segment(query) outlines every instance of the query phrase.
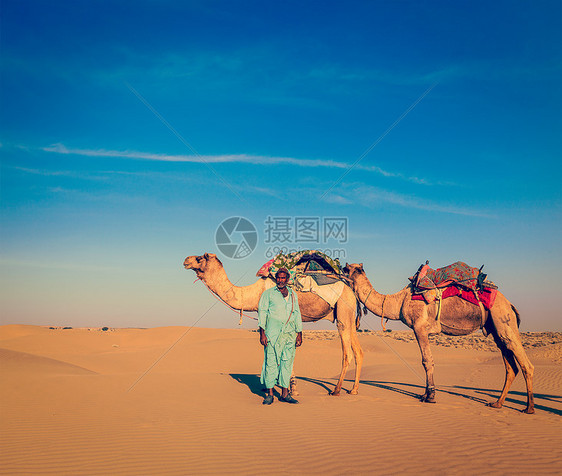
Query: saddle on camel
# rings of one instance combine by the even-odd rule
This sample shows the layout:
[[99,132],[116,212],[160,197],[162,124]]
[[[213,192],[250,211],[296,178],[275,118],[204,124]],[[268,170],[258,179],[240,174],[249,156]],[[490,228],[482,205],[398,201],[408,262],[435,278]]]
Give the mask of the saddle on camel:
[[290,274],[289,285],[294,286],[298,292],[312,292],[324,300],[333,308],[342,293],[345,283],[342,273],[342,267],[338,259],[333,259],[320,251],[312,250],[304,250],[286,254],[280,253],[263,265],[257,273],[257,277],[268,277],[273,278],[280,268],[286,268]]
[[457,296],[475,305],[482,304],[486,310],[490,310],[494,303],[497,293],[497,286],[492,282],[487,280],[487,275],[482,272],[483,266],[479,268],[471,267],[463,262],[459,261],[445,267],[434,270],[429,267],[429,260],[420,266],[415,274],[410,278],[412,293],[412,300],[424,300],[428,305],[436,300],[440,301],[449,297]]

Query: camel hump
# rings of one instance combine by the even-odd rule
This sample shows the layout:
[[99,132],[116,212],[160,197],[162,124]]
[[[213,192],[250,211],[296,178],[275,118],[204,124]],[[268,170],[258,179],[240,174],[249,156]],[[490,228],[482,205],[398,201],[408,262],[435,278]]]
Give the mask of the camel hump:
[[[434,289],[438,287],[444,287],[456,284],[475,291],[478,286],[482,268],[478,268],[472,267],[461,261],[459,261],[445,267],[434,269],[430,268],[428,264],[422,265],[413,277],[409,278],[416,288],[429,289]],[[480,279],[481,283],[485,279],[486,275],[482,275]]]

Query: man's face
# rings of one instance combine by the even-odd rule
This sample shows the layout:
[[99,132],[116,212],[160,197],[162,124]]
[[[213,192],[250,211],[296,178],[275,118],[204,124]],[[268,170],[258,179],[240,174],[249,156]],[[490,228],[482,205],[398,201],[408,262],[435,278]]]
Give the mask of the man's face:
[[288,273],[281,272],[276,275],[276,279],[277,287],[280,288],[285,288],[290,277],[286,274]]

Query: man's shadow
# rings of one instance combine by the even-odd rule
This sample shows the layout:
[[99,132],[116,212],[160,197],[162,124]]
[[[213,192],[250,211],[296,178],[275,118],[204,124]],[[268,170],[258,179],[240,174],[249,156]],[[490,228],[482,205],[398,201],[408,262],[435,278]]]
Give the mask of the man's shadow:
[[260,381],[260,377],[255,374],[229,374],[233,379],[242,384],[246,385],[251,392],[256,395],[263,397],[264,395],[265,389],[263,385]]

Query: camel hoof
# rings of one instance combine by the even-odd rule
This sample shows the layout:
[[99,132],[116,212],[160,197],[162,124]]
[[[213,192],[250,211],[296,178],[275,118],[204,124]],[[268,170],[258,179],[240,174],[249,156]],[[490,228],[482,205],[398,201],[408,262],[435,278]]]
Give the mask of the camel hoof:
[[420,397],[420,401],[426,403],[436,403],[435,394],[433,393],[429,393],[431,394],[425,394]]
[[340,395],[340,391],[339,390],[337,391],[329,392],[329,395],[334,396],[338,396]]
[[348,391],[348,394],[352,395],[356,395],[358,394],[358,390],[354,389],[350,390],[352,391]]
[[502,407],[502,404],[496,401],[497,402],[488,403],[487,406],[498,409]]
[[529,407],[524,410],[522,410],[522,413],[530,414],[534,414],[535,412],[534,408],[529,408]]
[[436,403],[436,401],[434,397],[428,397],[426,398],[421,398],[421,402],[425,403],[429,403],[434,404]]
[[294,396],[298,396],[300,395],[298,391],[295,389],[296,390],[292,390],[291,389],[290,394]]

